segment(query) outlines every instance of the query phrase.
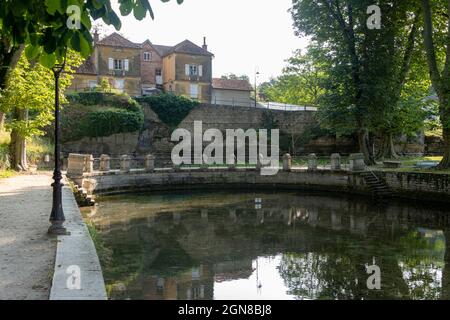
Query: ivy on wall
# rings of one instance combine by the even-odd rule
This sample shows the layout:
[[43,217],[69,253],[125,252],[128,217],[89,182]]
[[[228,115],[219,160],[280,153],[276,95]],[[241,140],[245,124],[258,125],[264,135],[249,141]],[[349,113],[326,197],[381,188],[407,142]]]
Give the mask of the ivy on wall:
[[62,141],[71,141],[78,140],[85,137],[100,137],[109,136],[113,134],[140,131],[144,122],[144,115],[141,107],[138,102],[132,99],[126,94],[121,94],[97,92],[81,92],[67,95],[69,103],[63,108],[61,120]]
[[158,95],[141,97],[136,99],[142,104],[146,104],[158,115],[159,119],[170,127],[177,127],[183,120],[192,110],[194,108],[199,105],[199,102],[193,100],[182,96],[178,96],[173,94],[162,94]]

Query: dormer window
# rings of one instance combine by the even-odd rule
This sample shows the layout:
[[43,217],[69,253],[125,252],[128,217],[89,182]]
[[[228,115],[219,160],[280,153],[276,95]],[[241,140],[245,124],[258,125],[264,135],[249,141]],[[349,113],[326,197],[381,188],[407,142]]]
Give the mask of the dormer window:
[[151,52],[144,52],[143,55],[143,60],[146,61],[151,61],[151,56],[152,58]]

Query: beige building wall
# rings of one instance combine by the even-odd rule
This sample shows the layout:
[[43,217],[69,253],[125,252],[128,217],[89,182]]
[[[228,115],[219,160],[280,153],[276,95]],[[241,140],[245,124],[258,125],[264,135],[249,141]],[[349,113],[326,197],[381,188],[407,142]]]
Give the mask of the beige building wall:
[[212,88],[212,96],[211,103],[213,104],[224,105],[243,106],[247,107],[251,106],[252,102],[250,94],[250,91],[235,90],[217,89]]
[[73,79],[69,88],[67,88],[66,92],[71,93],[69,92],[80,91],[84,91],[89,89],[92,83],[98,83],[98,80],[96,75],[81,74],[74,74],[74,75]]

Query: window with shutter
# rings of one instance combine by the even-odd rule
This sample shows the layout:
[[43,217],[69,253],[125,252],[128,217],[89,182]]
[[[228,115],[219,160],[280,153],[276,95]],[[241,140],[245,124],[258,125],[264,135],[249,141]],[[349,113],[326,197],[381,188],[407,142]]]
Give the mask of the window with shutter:
[[113,70],[114,68],[114,60],[113,58],[109,58],[108,66],[109,70]]
[[200,65],[198,67],[198,72],[200,77],[204,76],[203,75],[203,67],[204,66]]
[[186,64],[185,67],[185,75],[188,76],[190,75],[190,68],[189,64]]
[[129,71],[129,61],[130,60],[126,59],[124,61],[124,67],[125,71]]

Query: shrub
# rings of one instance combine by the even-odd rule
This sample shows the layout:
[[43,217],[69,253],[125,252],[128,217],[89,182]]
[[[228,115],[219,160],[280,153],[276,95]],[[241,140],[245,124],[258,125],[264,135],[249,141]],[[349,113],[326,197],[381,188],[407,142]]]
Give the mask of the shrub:
[[171,127],[175,127],[179,125],[184,118],[190,113],[193,108],[199,105],[197,101],[181,96],[177,96],[173,94],[161,94],[159,95],[150,96],[142,97],[137,99],[140,103],[144,104],[148,104],[150,108],[154,111],[163,122]]
[[125,94],[121,94],[97,92],[82,92],[68,95],[69,104],[63,109],[61,122],[63,141],[71,141],[80,139],[84,137],[101,137],[119,133],[123,133],[139,131],[143,127],[144,115],[141,106],[134,100]]

